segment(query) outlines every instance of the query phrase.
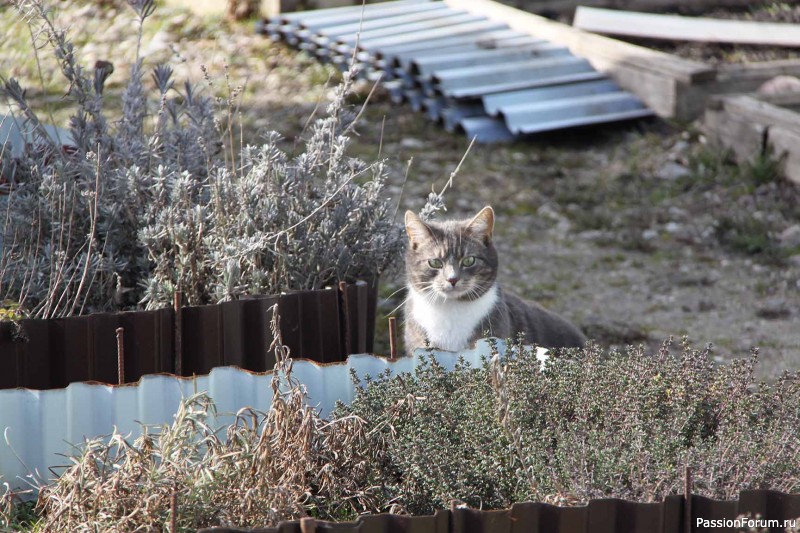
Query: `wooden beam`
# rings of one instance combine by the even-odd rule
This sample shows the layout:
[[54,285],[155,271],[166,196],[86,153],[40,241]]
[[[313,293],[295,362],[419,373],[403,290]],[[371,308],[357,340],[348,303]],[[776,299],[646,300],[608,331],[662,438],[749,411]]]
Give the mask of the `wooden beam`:
[[717,94],[744,93],[754,92],[765,82],[777,76],[786,75],[800,77],[800,59],[790,59],[786,60],[780,60],[739,64],[728,64],[719,66],[717,78],[712,91]]
[[573,26],[590,31],[645,38],[687,41],[714,42],[795,47],[800,46],[800,25],[784,23],[773,23],[738,20],[727,20],[698,17],[688,17],[676,15],[655,14],[587,7],[578,7],[576,11]]
[[[782,173],[790,180],[800,184],[800,117],[800,113],[761,100],[750,94],[716,97],[706,111],[703,122],[703,129],[714,143],[731,149],[739,162],[744,162],[755,156],[769,151],[783,160]],[[796,94],[793,100],[800,101]],[[783,96],[789,100],[793,98]]]
[[794,111],[800,110],[800,92],[785,92],[787,93],[763,94],[759,94],[758,99],[776,106],[789,108]]
[[713,81],[716,77],[716,69],[703,63],[687,60],[646,48],[588,32],[489,0],[444,0],[449,6],[485,16],[490,19],[504,22],[514,29],[568,47],[573,53],[589,60],[594,67],[612,77],[621,87],[634,93],[661,117],[691,120],[702,114],[705,103],[705,92],[697,92],[697,87]]
[[[631,0],[624,0],[624,8],[633,11],[655,11],[680,8],[691,10],[712,7],[749,7],[753,0]],[[613,8],[620,5],[619,0],[544,0],[526,3],[526,9],[534,13],[565,14],[572,15],[578,6],[607,7]]]

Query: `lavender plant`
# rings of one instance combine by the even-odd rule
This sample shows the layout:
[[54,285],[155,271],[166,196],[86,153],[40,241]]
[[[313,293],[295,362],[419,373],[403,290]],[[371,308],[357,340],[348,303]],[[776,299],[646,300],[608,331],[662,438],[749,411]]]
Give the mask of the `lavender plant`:
[[[36,133],[35,149],[27,148],[16,162],[15,183],[8,197],[3,235],[4,244],[0,266],[4,297],[16,300],[29,316],[45,318],[124,308],[136,304],[138,284],[153,268],[138,237],[138,228],[154,197],[154,182],[180,175],[203,176],[219,149],[212,143],[204,143],[205,151],[198,150],[198,137],[216,138],[211,99],[200,97],[189,83],[177,92],[170,79],[171,71],[159,66],[154,73],[158,94],[156,108],[144,89],[141,61],[137,59],[122,98],[123,116],[115,126],[107,117],[103,98],[103,83],[111,67],[100,63],[92,75],[81,66],[66,32],[55,25],[41,0],[20,0],[14,5],[36,34],[45,36],[68,84],[67,96],[76,108],[70,123],[71,144],[64,148],[45,132],[43,123],[27,101],[25,92],[15,80],[2,78],[2,94],[14,104],[27,126]],[[138,15],[140,26],[153,11],[153,0],[131,0],[130,5]],[[146,122],[152,112],[158,118],[150,131]]]
[[374,279],[395,262],[403,246],[400,230],[393,222],[394,207],[383,194],[387,173],[382,160],[369,164],[346,155],[355,116],[346,108],[345,99],[351,87],[352,73],[346,73],[328,108],[326,116],[314,122],[302,153],[292,158],[280,148],[280,136],[273,132],[266,137],[264,144],[243,148],[240,168],[213,167],[206,179],[192,186],[188,175],[181,181],[164,181],[157,187],[159,200],[148,213],[150,223],[141,229],[140,238],[156,266],[148,279],[144,299],[150,306],[158,306],[179,286],[190,303],[204,303],[235,299],[246,293],[274,293],[289,289],[318,289],[341,280]]
[[[341,280],[374,279],[395,261],[403,245],[399,229],[393,225],[393,207],[382,191],[387,176],[383,161],[368,163],[346,156],[355,117],[344,101],[351,87],[351,74],[346,75],[326,114],[312,125],[303,152],[292,157],[280,148],[280,135],[271,133],[262,146],[248,146],[235,153],[230,123],[226,126],[215,117],[216,100],[205,95],[192,83],[176,84],[169,66],[157,66],[151,74],[155,93],[148,92],[144,66],[137,53],[123,97],[120,121],[110,121],[104,108],[103,83],[111,67],[101,63],[91,76],[80,64],[65,31],[54,25],[42,0],[17,0],[16,7],[36,32],[46,37],[69,85],[68,95],[76,110],[69,127],[75,144],[66,152],[51,139],[16,80],[1,79],[3,92],[41,142],[15,162],[15,181],[7,202],[0,267],[4,299],[16,300],[30,316],[46,318],[144,305],[151,308],[169,304],[176,290],[182,290],[188,304],[213,303],[247,294],[318,288]],[[128,0],[142,26],[154,10],[153,0]],[[227,121],[233,120],[231,99],[227,103]]]

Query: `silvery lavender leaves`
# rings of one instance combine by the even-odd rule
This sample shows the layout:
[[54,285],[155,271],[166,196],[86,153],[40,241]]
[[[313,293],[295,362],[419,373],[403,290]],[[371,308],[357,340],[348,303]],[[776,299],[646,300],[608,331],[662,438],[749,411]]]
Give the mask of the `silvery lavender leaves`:
[[[344,102],[350,87],[350,75],[335,92],[326,116],[313,123],[302,153],[292,157],[283,151],[278,133],[268,135],[263,145],[242,147],[240,154],[223,142],[224,129],[215,116],[216,99],[204,95],[194,85],[175,83],[171,69],[160,65],[151,72],[156,88],[152,95],[145,87],[145,67],[137,56],[122,96],[122,119],[111,122],[103,107],[102,83],[82,69],[64,32],[54,26],[39,0],[19,0],[18,6],[37,31],[45,32],[61,65],[75,110],[69,126],[75,144],[67,150],[29,149],[13,162],[14,184],[7,200],[0,271],[4,297],[16,300],[31,317],[55,317],[144,306],[151,308],[169,305],[176,290],[182,290],[187,304],[213,303],[250,294],[319,288],[342,280],[373,279],[396,261],[404,242],[393,222],[394,204],[383,194],[386,172],[382,162],[367,163],[346,156],[354,115]],[[43,124],[25,100],[24,91],[12,80],[1,80],[5,88],[14,90],[15,106],[33,132],[43,130]],[[131,2],[141,22],[152,13],[152,2]]]

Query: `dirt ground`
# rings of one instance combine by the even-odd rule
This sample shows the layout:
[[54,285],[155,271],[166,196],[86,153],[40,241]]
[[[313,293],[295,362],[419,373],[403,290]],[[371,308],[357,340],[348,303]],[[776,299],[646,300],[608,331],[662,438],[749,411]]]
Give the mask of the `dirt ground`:
[[[800,190],[779,176],[778,165],[770,159],[756,159],[750,165],[734,166],[720,150],[707,145],[697,125],[651,120],[624,125],[599,127],[539,136],[507,145],[474,146],[446,198],[450,216],[468,216],[488,204],[497,210],[496,241],[501,260],[500,280],[507,289],[537,300],[575,321],[592,337],[607,346],[644,343],[656,348],[667,336],[688,336],[697,347],[713,342],[719,360],[749,356],[751,347],[760,347],[762,375],[775,376],[783,369],[797,369],[800,357]],[[148,66],[164,60],[176,68],[176,77],[202,80],[200,65],[207,66],[214,84],[210,89],[224,96],[226,70],[233,85],[242,85],[241,122],[245,142],[257,143],[260,130],[277,129],[291,146],[314,108],[330,94],[325,84],[334,71],[253,33],[253,23],[230,24],[170,9],[159,9],[147,29],[143,49]],[[398,202],[398,224],[405,209],[419,209],[432,186],[440,190],[468,147],[467,138],[452,134],[404,106],[394,105],[380,89],[364,114],[352,154],[364,158],[386,157],[393,173],[388,193]],[[70,26],[85,65],[104,58],[116,64],[108,86],[110,106],[127,78],[135,31],[132,12],[125,5],[106,7],[67,0],[58,4],[60,23]],[[0,44],[0,73],[30,81],[33,100],[55,108],[56,121],[67,115],[58,105],[61,94],[44,58],[44,84],[36,77],[35,63],[24,59],[26,31],[11,7],[0,7],[5,32],[15,32],[21,38]],[[401,295],[387,297],[402,286],[402,264],[383,278],[378,352],[387,352],[385,315],[402,302]],[[362,87],[353,102],[362,100],[369,87]]]

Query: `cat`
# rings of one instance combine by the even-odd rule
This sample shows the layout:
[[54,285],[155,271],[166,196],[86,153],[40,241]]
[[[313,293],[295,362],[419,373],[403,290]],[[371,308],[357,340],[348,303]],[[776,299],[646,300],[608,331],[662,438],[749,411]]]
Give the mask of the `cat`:
[[526,343],[534,343],[544,348],[581,347],[587,342],[582,332],[569,321],[533,302],[528,302],[502,289],[497,283],[498,255],[492,241],[494,222],[494,210],[487,205],[473,219],[423,222],[412,210],[405,213],[405,226],[409,241],[406,254],[407,290],[404,337],[407,354],[411,354],[418,348],[424,347],[427,339],[432,347],[449,351],[459,351],[469,348],[488,331],[492,337],[516,339],[518,332],[524,333]]

